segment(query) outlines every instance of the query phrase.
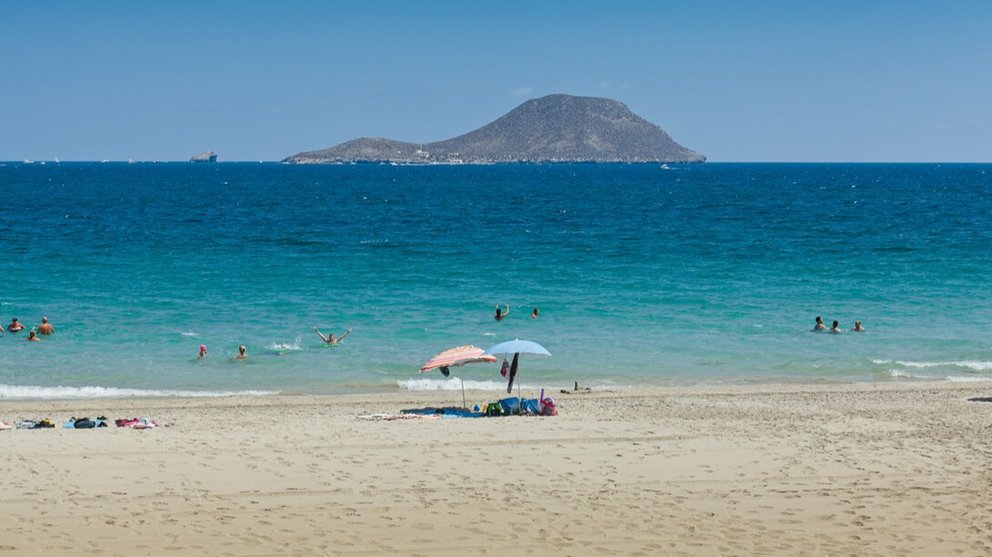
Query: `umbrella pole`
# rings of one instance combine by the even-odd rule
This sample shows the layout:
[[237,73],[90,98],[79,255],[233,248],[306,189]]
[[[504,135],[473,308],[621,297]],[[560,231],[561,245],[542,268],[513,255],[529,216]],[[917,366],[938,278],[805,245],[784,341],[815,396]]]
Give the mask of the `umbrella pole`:
[[522,415],[522,397],[520,384],[518,381],[518,415]]
[[459,378],[461,379],[461,383],[463,399],[463,409],[467,409],[466,399],[465,397],[464,378]]

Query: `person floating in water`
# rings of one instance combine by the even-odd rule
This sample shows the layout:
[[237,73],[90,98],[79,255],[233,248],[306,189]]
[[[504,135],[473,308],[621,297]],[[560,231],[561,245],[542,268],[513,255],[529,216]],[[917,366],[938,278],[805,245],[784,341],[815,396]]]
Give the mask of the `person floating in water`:
[[12,318],[12,322],[7,327],[8,332],[15,333],[21,331],[25,328],[18,320],[17,318]]
[[815,321],[815,325],[812,331],[817,332],[824,331],[827,329],[823,321],[821,316],[816,316]]
[[235,360],[247,360],[246,347],[245,345],[240,345],[238,350],[238,354],[235,358],[237,359]]
[[25,340],[30,341],[41,341],[40,337],[37,336],[36,332],[33,328],[29,333],[29,337]]
[[326,336],[322,334],[316,326],[314,326],[313,329],[324,342],[329,345],[334,345],[338,344],[351,333],[352,329],[348,328],[345,332],[338,337],[335,337],[333,333],[330,333]]
[[54,328],[49,322],[47,317],[43,317],[41,323],[38,328],[38,334],[45,335],[50,335],[55,332]]
[[534,307],[532,314],[530,315],[531,319],[536,319],[540,316],[540,312],[539,308]]
[[494,315],[495,320],[500,321],[509,315],[510,311],[509,304],[505,305],[505,311],[502,311],[499,304],[496,304],[495,311],[495,317]]
[[854,328],[851,330],[854,332],[864,332],[865,330],[862,324],[861,320],[857,320],[856,319]]
[[833,334],[841,334],[842,332],[839,327],[839,323],[836,319],[832,322],[832,326],[829,332]]
[[199,356],[197,356],[201,359],[206,357],[207,353],[207,348],[205,344],[201,344],[199,348]]

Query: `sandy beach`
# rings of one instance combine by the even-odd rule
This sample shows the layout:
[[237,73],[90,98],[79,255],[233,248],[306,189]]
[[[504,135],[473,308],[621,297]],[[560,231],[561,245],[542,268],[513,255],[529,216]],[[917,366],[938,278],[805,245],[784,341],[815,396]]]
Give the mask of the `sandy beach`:
[[[0,555],[746,555],[990,555],[992,546],[992,402],[968,400],[992,396],[987,384],[776,385],[652,389],[647,391],[557,394],[561,415],[548,418],[525,417],[367,421],[358,416],[461,402],[459,394],[444,392],[341,396],[279,396],[251,398],[102,400],[0,403],[0,420],[49,417],[59,423],[71,416],[152,417],[162,425],[156,429],[0,431],[3,532]],[[497,399],[497,392],[469,392],[470,403]]]

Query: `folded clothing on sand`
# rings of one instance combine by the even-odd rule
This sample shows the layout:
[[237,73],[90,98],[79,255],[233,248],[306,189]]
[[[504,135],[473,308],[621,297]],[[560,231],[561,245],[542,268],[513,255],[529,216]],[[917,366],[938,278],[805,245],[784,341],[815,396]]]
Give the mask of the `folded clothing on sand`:
[[46,418],[38,421],[32,420],[22,420],[18,421],[14,424],[17,429],[37,429],[54,428],[55,424],[50,419]]

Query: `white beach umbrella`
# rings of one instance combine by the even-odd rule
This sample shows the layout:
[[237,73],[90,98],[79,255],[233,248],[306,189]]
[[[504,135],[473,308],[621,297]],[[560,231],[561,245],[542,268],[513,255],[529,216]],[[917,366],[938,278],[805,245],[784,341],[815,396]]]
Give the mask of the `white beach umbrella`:
[[[545,348],[536,342],[525,340],[516,339],[498,344],[488,349],[484,354],[491,355],[500,355],[505,356],[513,354],[512,363],[509,372],[509,378],[507,390],[508,394],[512,393],[512,389],[518,369],[518,363],[520,355],[530,355],[535,356],[550,357],[551,353]],[[520,387],[518,382],[518,401],[521,399],[520,394]],[[518,402],[518,411],[519,413],[522,402]]]

